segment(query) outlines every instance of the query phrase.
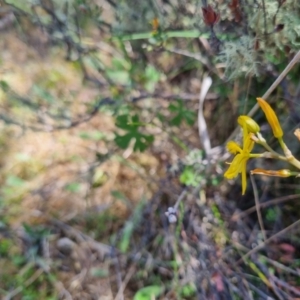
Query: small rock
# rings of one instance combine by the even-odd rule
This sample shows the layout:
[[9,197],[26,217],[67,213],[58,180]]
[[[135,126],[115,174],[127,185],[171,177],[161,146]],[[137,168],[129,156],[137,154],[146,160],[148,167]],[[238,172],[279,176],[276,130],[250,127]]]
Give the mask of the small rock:
[[57,247],[62,253],[66,255],[70,255],[75,245],[75,243],[73,241],[66,237],[62,238],[57,241]]

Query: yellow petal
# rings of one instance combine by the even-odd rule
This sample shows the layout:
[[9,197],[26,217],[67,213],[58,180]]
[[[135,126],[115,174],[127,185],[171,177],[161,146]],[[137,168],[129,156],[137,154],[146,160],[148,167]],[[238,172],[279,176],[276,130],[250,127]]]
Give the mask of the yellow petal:
[[243,155],[241,154],[237,154],[234,158],[230,165],[230,166],[226,172],[224,173],[224,177],[228,179],[232,179],[236,177],[241,171],[242,167],[242,163]]
[[283,132],[280,124],[276,115],[276,114],[269,104],[263,99],[261,98],[257,98],[257,100],[261,108],[264,112],[269,124],[270,124],[271,128],[272,128],[273,134],[276,138],[280,138],[283,136]]
[[235,142],[233,141],[229,141],[226,146],[226,147],[229,153],[230,152],[232,154],[241,153],[242,151],[242,150],[239,145]]
[[254,142],[252,138],[252,134],[248,134],[244,139],[245,139],[244,147],[243,151],[247,153],[250,153],[251,152],[253,148],[255,143]]
[[238,117],[238,124],[242,127],[246,126],[248,131],[248,132],[255,133],[259,132],[260,130],[260,128],[258,124],[251,118],[245,115],[242,115]]
[[246,169],[246,164],[247,160],[244,160],[242,164],[243,164],[242,169],[242,195],[244,195],[246,190],[247,184]]

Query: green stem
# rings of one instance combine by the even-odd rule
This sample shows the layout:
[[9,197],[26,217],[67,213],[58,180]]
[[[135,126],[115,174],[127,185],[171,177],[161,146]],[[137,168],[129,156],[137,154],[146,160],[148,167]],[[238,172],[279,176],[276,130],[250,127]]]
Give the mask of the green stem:
[[287,158],[284,156],[280,155],[276,153],[275,154],[270,152],[265,152],[263,153],[258,154],[256,153],[252,153],[250,154],[250,158],[264,158],[277,159],[282,160],[288,162],[289,162]]
[[277,156],[281,156],[281,155],[270,147],[265,141],[260,140],[256,143],[259,144],[265,148],[267,150],[269,150],[267,151],[273,154],[273,155],[277,157]]
[[282,138],[278,138],[278,140],[283,150],[285,155],[288,162],[300,170],[300,161],[295,158],[289,148],[287,147]]
[[[162,32],[159,36],[162,38],[196,38],[201,37],[208,38],[209,34],[196,30],[188,30],[184,31],[170,31]],[[132,40],[148,39],[153,37],[153,31],[148,31],[150,32],[135,33],[116,36],[115,36],[111,39],[118,39],[123,41]]]

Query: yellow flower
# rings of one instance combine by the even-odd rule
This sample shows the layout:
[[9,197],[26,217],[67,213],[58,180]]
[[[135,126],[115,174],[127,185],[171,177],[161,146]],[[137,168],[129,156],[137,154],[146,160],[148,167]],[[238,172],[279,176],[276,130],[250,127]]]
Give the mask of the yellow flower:
[[271,107],[265,100],[261,98],[257,98],[257,100],[261,108],[264,112],[268,122],[272,128],[273,134],[276,138],[282,138],[283,134],[283,133],[282,129],[275,112],[274,111]]
[[224,173],[224,177],[228,179],[232,179],[236,177],[241,173],[242,177],[242,194],[244,195],[246,190],[247,182],[246,171],[246,166],[247,162],[250,157],[250,153],[254,146],[254,142],[252,138],[253,133],[259,132],[259,127],[254,120],[249,117],[245,116],[240,116],[238,120],[239,125],[243,128],[243,149],[237,143],[233,141],[229,141],[227,144],[227,148],[229,152],[236,155],[231,163],[229,169]]
[[237,144],[233,141],[228,142],[227,147],[228,151],[232,153],[234,149],[235,153],[238,153],[234,158],[230,165],[230,166],[226,172],[225,171],[224,177],[228,179],[232,179],[236,177],[241,173],[242,177],[242,193],[244,196],[246,189],[247,184],[246,171],[246,166],[247,162],[250,157],[250,153],[253,149],[254,143],[251,139],[251,134],[249,134],[245,137],[244,135],[244,147],[243,149]]

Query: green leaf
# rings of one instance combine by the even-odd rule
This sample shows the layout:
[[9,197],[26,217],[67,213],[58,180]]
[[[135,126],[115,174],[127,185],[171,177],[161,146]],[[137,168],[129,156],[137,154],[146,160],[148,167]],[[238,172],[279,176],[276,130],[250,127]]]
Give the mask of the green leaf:
[[129,145],[130,142],[132,138],[132,135],[130,133],[123,135],[124,136],[118,135],[116,133],[116,136],[114,140],[118,147],[120,147],[122,149],[126,149]]
[[88,131],[83,131],[79,133],[79,135],[82,139],[89,140],[99,141],[105,139],[106,135],[103,132],[97,131],[92,132]]
[[119,70],[107,70],[107,75],[114,83],[124,85],[130,85],[131,81],[130,75],[129,75],[128,71],[124,70],[125,71]]
[[184,185],[190,186],[197,187],[202,179],[200,175],[196,174],[194,170],[191,166],[186,166],[179,179],[181,183],[186,184]]
[[43,100],[47,100],[45,101],[49,103],[54,103],[55,101],[54,97],[46,90],[41,87],[37,85],[33,85],[32,90],[35,95],[39,97]]
[[14,175],[9,175],[7,179],[6,178],[6,183],[8,186],[17,187],[22,187],[24,186],[26,182],[22,179]]
[[119,245],[120,249],[121,252],[126,253],[129,247],[130,241],[134,228],[134,223],[132,221],[128,221],[126,224],[124,229],[123,232],[121,241]]
[[132,123],[134,126],[138,126],[136,125],[139,124],[139,118],[137,114],[136,114],[132,116]]
[[128,202],[128,200],[124,194],[117,190],[113,190],[112,192],[111,190],[111,195],[115,198],[122,201],[126,203]]
[[10,88],[10,87],[6,81],[0,80],[0,87],[3,91],[4,92],[8,92]]
[[143,151],[149,147],[150,145],[154,140],[154,136],[150,135],[144,134],[138,131],[139,127],[143,124],[139,122],[139,116],[137,115],[133,115],[130,121],[128,113],[127,114],[121,115],[116,118],[116,126],[126,131],[127,131],[127,133],[123,135],[119,135],[118,133],[115,133],[115,142],[121,149],[125,149],[129,146],[131,139],[135,140],[133,150],[136,151]]
[[144,75],[146,80],[145,87],[147,91],[152,92],[155,90],[155,86],[158,81],[160,80],[161,75],[153,66],[149,65],[146,68]]
[[109,271],[107,269],[93,268],[91,270],[91,274],[94,278],[95,277],[105,278],[109,276]]
[[131,122],[130,122],[128,113],[123,115],[119,115],[116,119],[116,126],[122,129],[127,130],[132,130],[133,128],[137,128],[140,126],[136,124],[133,123],[137,123],[139,122],[134,122],[135,119],[135,121],[139,121],[139,120],[138,116],[134,117],[133,115],[132,120]]
[[180,126],[180,125],[182,121],[182,116],[179,114],[177,115],[173,118],[172,118],[170,122],[172,124],[170,125],[176,126]]
[[120,70],[124,71],[125,70],[129,70],[131,65],[129,61],[123,58],[113,58],[112,61],[113,68],[116,70]]
[[140,151],[142,152],[146,150],[154,140],[154,136],[152,135],[137,134],[136,139],[134,147],[134,151]]
[[108,177],[107,173],[100,169],[96,169],[96,170],[93,177],[92,182],[92,186],[93,188],[97,188],[102,186],[107,182],[108,178]]
[[3,238],[0,242],[0,255],[1,257],[9,255],[10,251],[9,251],[13,245],[12,241],[9,239]]
[[73,193],[76,193],[80,191],[81,185],[82,184],[75,182],[71,182],[73,183],[70,183],[65,186],[65,190],[69,191]]
[[181,293],[183,297],[190,297],[194,296],[197,290],[194,284],[188,284],[184,286],[183,285],[181,292]]
[[171,119],[170,124],[176,126],[180,126],[180,125],[184,120],[188,125],[192,126],[194,123],[196,119],[196,112],[193,111],[185,108],[182,101],[181,100],[177,100],[177,103],[173,104],[173,103],[169,105],[169,106],[168,110],[176,115]]
[[151,285],[153,286],[148,286],[141,289],[135,294],[134,299],[135,300],[150,300],[154,299],[159,296],[160,296],[164,289],[162,286],[156,285]]
[[141,221],[142,211],[143,208],[146,202],[143,199],[137,206],[134,211],[133,214],[133,215],[130,220],[127,221],[124,227],[122,234],[120,244],[119,242],[119,247],[121,252],[126,253],[129,248],[131,237],[135,228],[140,221]]

